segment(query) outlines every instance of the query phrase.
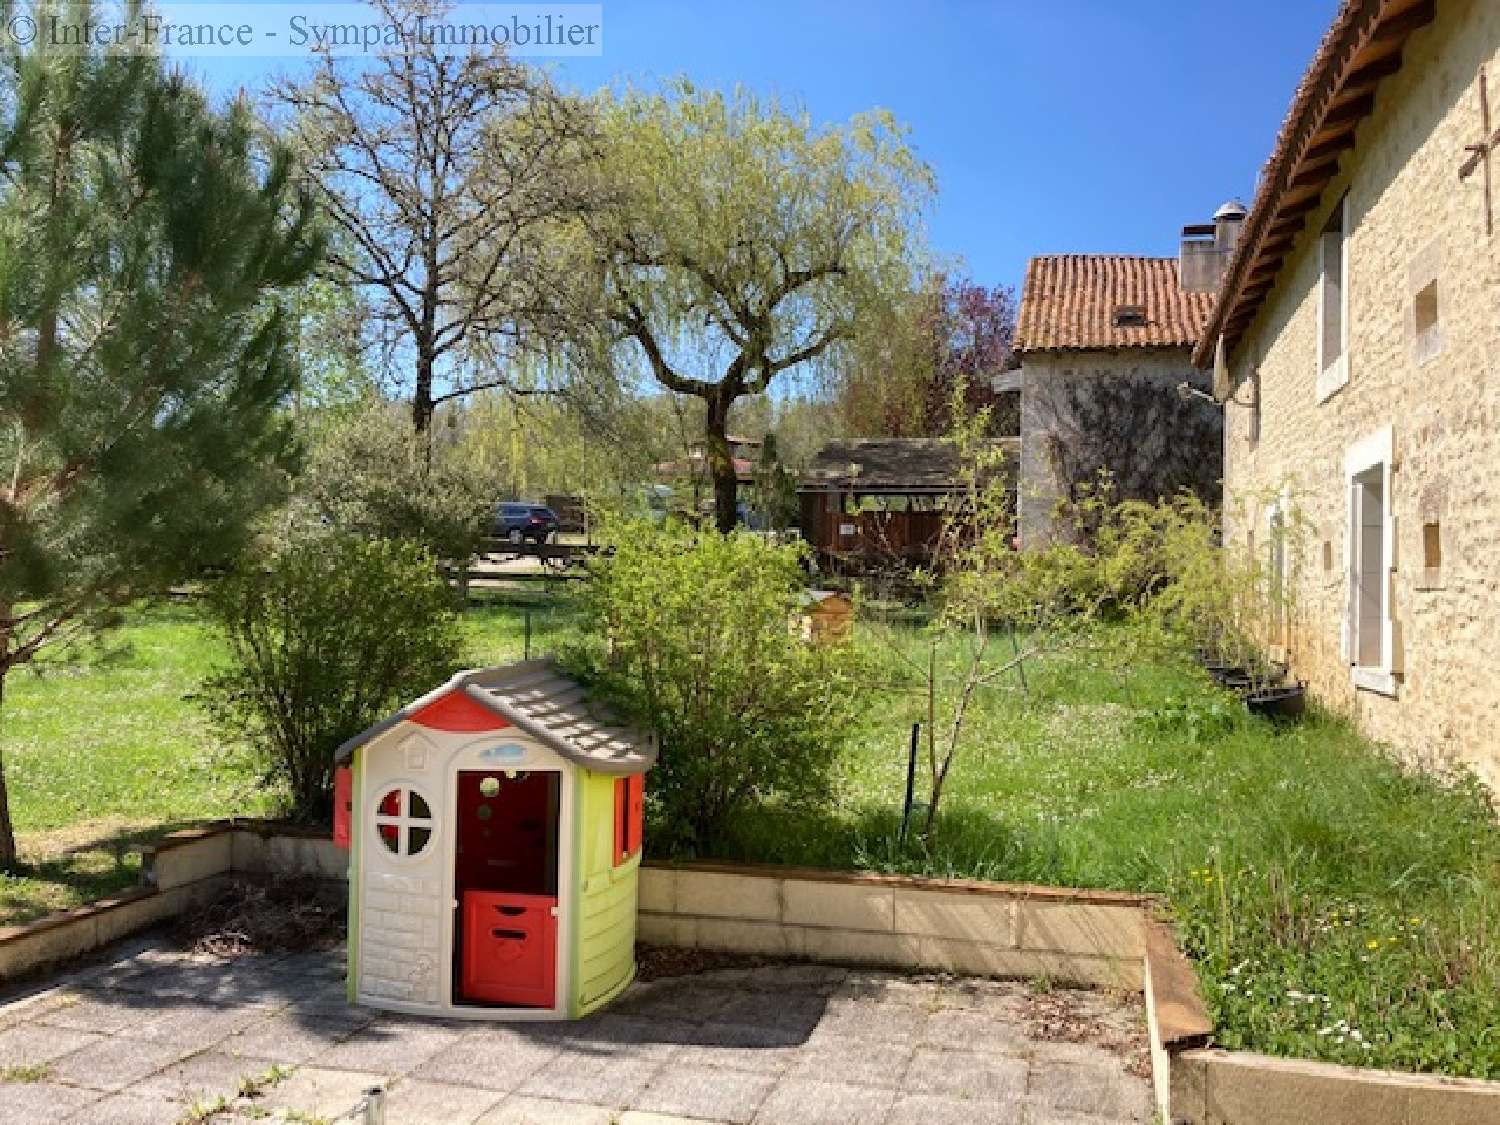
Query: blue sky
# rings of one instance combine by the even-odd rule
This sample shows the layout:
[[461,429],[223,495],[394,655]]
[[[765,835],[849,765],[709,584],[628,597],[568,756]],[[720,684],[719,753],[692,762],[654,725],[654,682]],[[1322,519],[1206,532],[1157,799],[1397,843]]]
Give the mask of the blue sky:
[[[1172,255],[1183,223],[1206,221],[1220,202],[1237,195],[1247,201],[1294,88],[1338,5],[1333,0],[1004,0],[931,3],[908,0],[605,0],[603,56],[550,61],[561,82],[589,90],[621,78],[646,83],[683,72],[702,84],[748,87],[799,102],[818,120],[835,121],[876,105],[890,110],[911,129],[916,150],[936,169],[940,191],[929,223],[931,242],[943,255],[961,256],[976,280],[1018,285],[1028,256],[1040,253],[1107,251]],[[221,91],[255,85],[286,61],[193,59],[187,65]]]

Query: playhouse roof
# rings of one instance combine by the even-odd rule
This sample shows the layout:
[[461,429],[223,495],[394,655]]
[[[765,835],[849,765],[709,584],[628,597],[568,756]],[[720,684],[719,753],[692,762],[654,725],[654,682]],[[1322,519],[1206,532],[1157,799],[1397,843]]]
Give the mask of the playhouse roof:
[[473,701],[572,762],[594,772],[617,775],[641,773],[653,766],[657,756],[656,736],[627,726],[591,698],[584,686],[562,674],[550,660],[534,660],[494,668],[461,672],[442,686],[341,744],[334,756],[342,762],[357,748],[403,721],[421,722],[420,713],[446,697],[457,696]]

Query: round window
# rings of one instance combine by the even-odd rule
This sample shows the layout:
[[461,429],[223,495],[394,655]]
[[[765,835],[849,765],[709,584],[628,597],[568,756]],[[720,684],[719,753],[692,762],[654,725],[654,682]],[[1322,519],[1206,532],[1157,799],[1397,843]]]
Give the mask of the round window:
[[409,857],[421,854],[431,842],[435,826],[428,800],[408,785],[395,785],[385,790],[377,801],[374,820],[378,837],[387,850],[396,855]]

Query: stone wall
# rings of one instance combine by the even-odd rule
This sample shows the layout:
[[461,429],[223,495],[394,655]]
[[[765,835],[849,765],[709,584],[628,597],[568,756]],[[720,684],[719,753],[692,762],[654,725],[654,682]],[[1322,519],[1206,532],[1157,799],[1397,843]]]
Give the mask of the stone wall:
[[[1479,139],[1478,70],[1500,78],[1500,5],[1488,0],[1442,0],[1434,23],[1411,37],[1401,71],[1381,85],[1374,108],[1287,260],[1277,284],[1230,361],[1240,401],[1252,404],[1259,378],[1259,434],[1253,405],[1229,405],[1226,438],[1226,539],[1243,545],[1263,518],[1265,497],[1286,490],[1306,525],[1297,630],[1290,639],[1293,667],[1321,700],[1353,716],[1367,732],[1420,762],[1463,761],[1500,787],[1500,679],[1500,568],[1500,493],[1494,477],[1500,468],[1500,205],[1494,235],[1485,235],[1481,173],[1460,184],[1457,173],[1465,145]],[[1349,521],[1345,453],[1352,445],[1387,426],[1394,436],[1391,510],[1395,518],[1391,602],[1400,672],[1385,693],[1354,686],[1341,640],[1349,589],[1345,561]],[[1347,191],[1348,383],[1318,402],[1318,235]],[[1439,300],[1438,335],[1419,339],[1415,325],[1415,293],[1435,278]],[[1427,536],[1436,539],[1441,566],[1427,569]]]
[[1063,983],[1141,989],[1148,898],[1130,894],[780,868],[699,864],[680,867],[647,864],[641,870],[638,934],[641,941],[683,947],[770,955],[829,962],[1007,977],[1043,977]]
[[[1058,503],[1078,477],[1094,478],[1101,463],[1112,469],[1121,498],[1153,499],[1192,486],[1212,500],[1220,480],[1221,417],[1214,405],[1197,400],[1184,402],[1175,389],[1186,380],[1206,389],[1206,380],[1191,365],[1188,349],[1158,348],[1105,351],[1033,352],[1025,354],[1021,370],[1021,449],[1018,503],[1022,542],[1037,546],[1060,531],[1053,517]],[[1058,464],[1054,444],[1066,449],[1065,464]]]

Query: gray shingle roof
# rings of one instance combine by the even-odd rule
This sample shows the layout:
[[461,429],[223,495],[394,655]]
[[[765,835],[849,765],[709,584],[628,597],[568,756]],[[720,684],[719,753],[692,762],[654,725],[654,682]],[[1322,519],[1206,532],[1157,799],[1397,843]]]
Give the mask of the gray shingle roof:
[[460,673],[443,686],[343,743],[336,751],[336,760],[343,761],[356,749],[443,696],[460,691],[571,762],[597,773],[620,775],[640,773],[652,767],[658,754],[655,735],[628,726],[593,699],[580,683],[562,674],[551,660],[538,660]]
[[[837,489],[859,491],[955,491],[963,485],[960,479],[961,460],[958,449],[952,442],[941,438],[881,438],[833,441],[825,445],[816,455],[804,473],[799,487],[803,490]],[[1019,451],[1019,439],[1000,438],[993,441],[1013,457]]]

